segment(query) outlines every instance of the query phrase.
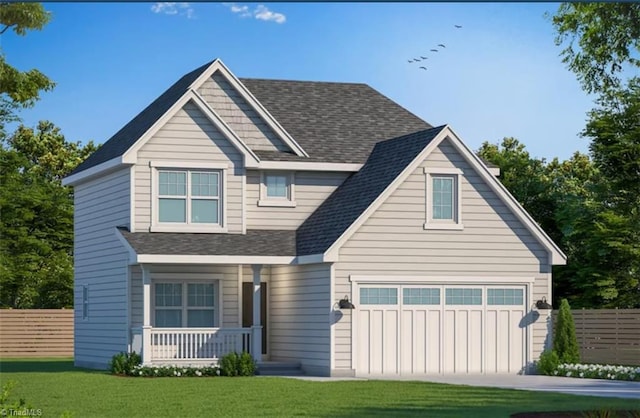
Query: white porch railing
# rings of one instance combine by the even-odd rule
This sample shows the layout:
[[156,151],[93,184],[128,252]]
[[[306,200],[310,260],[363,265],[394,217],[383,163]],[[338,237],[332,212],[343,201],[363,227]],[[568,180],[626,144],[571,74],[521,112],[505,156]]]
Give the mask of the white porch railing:
[[150,333],[151,362],[198,361],[205,361],[216,362],[221,357],[231,352],[240,352],[244,351],[251,352],[250,345],[251,328],[151,328]]

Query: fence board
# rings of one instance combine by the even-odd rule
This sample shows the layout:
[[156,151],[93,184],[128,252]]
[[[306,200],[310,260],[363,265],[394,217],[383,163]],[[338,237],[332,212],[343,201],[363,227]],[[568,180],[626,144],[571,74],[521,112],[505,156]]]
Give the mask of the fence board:
[[[571,311],[575,324],[577,341],[580,347],[581,361],[585,363],[616,364],[640,366],[640,309],[579,309]],[[554,325],[558,311],[553,311]]]
[[73,357],[74,323],[73,309],[12,310],[2,309],[0,313],[0,358],[21,357]]

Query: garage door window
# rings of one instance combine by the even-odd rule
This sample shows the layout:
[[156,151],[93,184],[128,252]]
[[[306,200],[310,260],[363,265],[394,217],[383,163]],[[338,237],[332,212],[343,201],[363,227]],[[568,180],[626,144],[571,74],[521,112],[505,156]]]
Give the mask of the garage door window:
[[523,305],[523,289],[487,289],[487,301],[488,305]]
[[446,305],[482,305],[482,289],[462,288],[446,288],[445,291],[445,301]]
[[440,289],[434,288],[403,288],[403,304],[410,305],[440,305]]
[[360,304],[367,305],[394,305],[398,303],[398,297],[396,288],[360,288]]

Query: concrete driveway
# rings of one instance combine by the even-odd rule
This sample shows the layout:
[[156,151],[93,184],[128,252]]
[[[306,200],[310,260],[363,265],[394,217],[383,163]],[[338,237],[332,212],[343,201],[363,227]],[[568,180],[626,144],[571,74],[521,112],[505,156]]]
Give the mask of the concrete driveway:
[[345,378],[301,376],[290,376],[296,379],[327,382],[343,380],[390,380],[423,381],[438,383],[484,387],[492,387],[523,390],[555,392],[568,394],[623,398],[640,399],[640,382],[614,381],[599,379],[586,379],[532,375],[434,375],[436,376],[413,377],[385,377],[371,376],[364,378]]
[[527,390],[555,392],[579,395],[628,398],[640,399],[640,382],[614,381],[599,379],[586,379],[532,375],[444,375],[442,376],[432,376],[416,379],[408,379],[450,384]]

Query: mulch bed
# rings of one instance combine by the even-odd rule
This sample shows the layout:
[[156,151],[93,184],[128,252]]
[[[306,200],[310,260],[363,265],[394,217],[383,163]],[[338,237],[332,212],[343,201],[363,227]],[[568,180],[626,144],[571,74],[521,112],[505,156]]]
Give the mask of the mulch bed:
[[619,418],[631,418],[640,417],[640,411],[636,410],[635,411],[627,410],[608,410],[604,411],[592,410],[590,411],[555,411],[533,412],[523,412],[510,415],[511,418],[587,418],[591,417],[596,418],[596,417]]

